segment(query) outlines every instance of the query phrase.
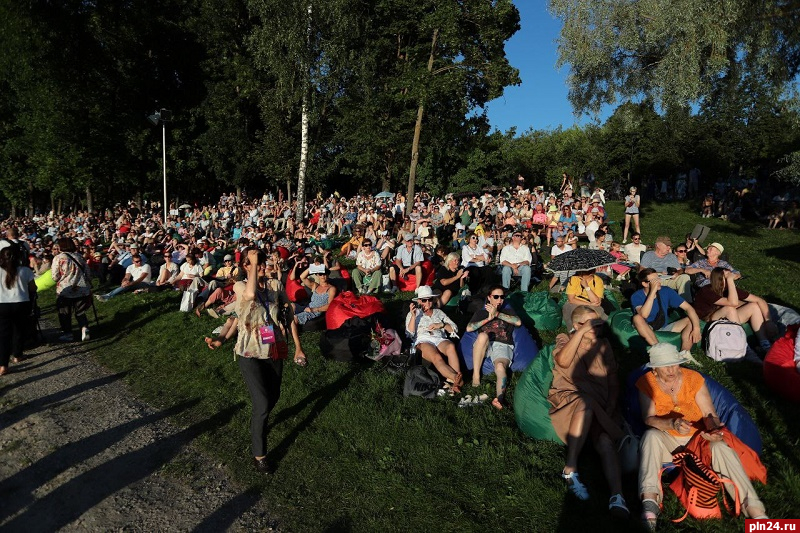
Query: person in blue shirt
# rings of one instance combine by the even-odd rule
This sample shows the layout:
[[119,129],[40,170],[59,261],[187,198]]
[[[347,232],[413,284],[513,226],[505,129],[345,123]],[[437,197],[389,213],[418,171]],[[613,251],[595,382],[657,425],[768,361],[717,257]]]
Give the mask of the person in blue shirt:
[[[674,290],[661,284],[661,279],[658,273],[652,268],[646,268],[639,271],[637,279],[642,288],[631,295],[631,303],[634,313],[632,322],[640,336],[651,346],[659,342],[656,336],[656,331],[681,332],[681,347],[682,353],[688,353],[692,345],[700,341],[702,333],[699,318],[693,307]],[[681,308],[688,316],[673,322],[668,321],[670,310]]]

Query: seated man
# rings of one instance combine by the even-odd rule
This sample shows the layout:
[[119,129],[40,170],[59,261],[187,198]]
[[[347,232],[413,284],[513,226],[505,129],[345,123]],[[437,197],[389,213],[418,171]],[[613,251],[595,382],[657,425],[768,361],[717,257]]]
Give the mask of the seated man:
[[623,251],[628,258],[629,261],[638,264],[640,263],[641,257],[647,250],[647,246],[641,243],[641,234],[635,231],[632,235],[632,242],[627,244],[623,247]]
[[513,232],[511,244],[503,247],[500,254],[499,261],[502,268],[502,285],[507,291],[510,286],[512,276],[521,276],[521,281],[520,290],[524,292],[528,292],[531,275],[531,271],[532,255],[528,246],[522,243],[522,233],[518,230]]
[[735,280],[741,279],[741,273],[726,261],[721,259],[721,255],[724,251],[724,247],[720,244],[715,242],[708,245],[706,249],[706,256],[701,258],[689,265],[686,269],[686,273],[695,276],[695,285],[698,289],[710,284],[710,277],[713,269],[719,267],[732,272]]
[[404,245],[398,248],[394,261],[389,270],[390,282],[392,292],[397,292],[399,289],[397,282],[399,277],[404,277],[413,272],[415,276],[416,285],[415,289],[419,288],[422,284],[422,264],[424,257],[421,247],[414,243],[414,235],[410,233],[406,233],[404,237]]
[[151,268],[149,264],[143,264],[141,256],[138,254],[132,255],[132,261],[131,265],[127,267],[121,286],[105,295],[95,295],[99,301],[106,301],[121,293],[150,287],[151,277]]
[[[631,304],[634,311],[633,324],[640,336],[651,346],[659,342],[654,331],[663,331],[680,332],[682,341],[681,346],[682,354],[687,355],[693,345],[701,339],[702,333],[698,316],[693,307],[677,294],[675,290],[662,285],[661,278],[657,272],[649,267],[638,272],[637,279],[642,288],[631,295]],[[688,316],[669,324],[669,311],[678,308],[683,309]]]
[[472,386],[480,386],[480,375],[484,357],[489,356],[495,369],[496,379],[496,396],[492,403],[494,407],[500,410],[505,406],[505,397],[508,381],[508,370],[513,360],[514,346],[513,334],[514,328],[521,326],[521,320],[510,307],[501,311],[505,297],[505,292],[502,286],[493,285],[490,290],[484,307],[476,311],[466,328],[469,332],[478,330],[479,334],[473,346],[473,373]]
[[681,297],[688,302],[692,302],[691,283],[691,279],[689,275],[684,272],[676,255],[671,252],[672,247],[670,238],[666,236],[659,236],[656,240],[654,249],[643,254],[640,261],[642,269],[653,269],[661,278],[661,284],[672,289],[676,290]]

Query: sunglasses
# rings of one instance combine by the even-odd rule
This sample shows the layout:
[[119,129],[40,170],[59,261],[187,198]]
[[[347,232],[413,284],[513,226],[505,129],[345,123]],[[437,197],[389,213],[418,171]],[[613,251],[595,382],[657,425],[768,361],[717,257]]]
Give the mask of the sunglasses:
[[518,233],[516,233],[512,235],[514,236],[512,237],[522,237],[522,234]]
[[365,247],[370,247],[373,245],[370,243],[363,243],[362,246]]
[[490,295],[490,297],[495,300],[497,300],[504,299],[504,295],[497,295],[494,294]]

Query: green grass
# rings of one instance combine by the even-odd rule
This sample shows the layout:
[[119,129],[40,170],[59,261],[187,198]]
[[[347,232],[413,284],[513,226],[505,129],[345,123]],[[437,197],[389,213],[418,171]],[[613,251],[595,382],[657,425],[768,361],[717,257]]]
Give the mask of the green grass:
[[[260,491],[283,528],[293,531],[610,531],[637,527],[636,512],[629,523],[613,523],[606,512],[608,492],[593,451],[584,452],[580,467],[593,499],[585,505],[568,498],[560,479],[564,450],[560,445],[531,440],[518,431],[510,408],[498,413],[488,406],[461,409],[450,399],[429,400],[402,398],[402,378],[366,364],[343,365],[323,360],[318,351],[319,333],[304,334],[303,342],[310,359],[308,368],[285,365],[281,399],[271,417],[270,459],[278,468],[270,479],[259,478],[251,471],[249,444],[249,398],[228,344],[220,351],[209,351],[201,339],[221,322],[178,312],[179,294],[171,293],[127,295],[97,305],[101,320],[90,343],[98,360],[115,371],[123,371],[136,393],[159,408],[176,407],[179,425],[200,424],[221,412],[214,425],[205,424],[197,440],[203,448],[226,464],[245,486]],[[742,286],[773,301],[800,308],[797,269],[800,234],[701,218],[681,204],[645,206],[642,222],[646,243],[664,232],[677,241],[699,221],[712,227],[711,240],[723,242],[733,264],[747,276]],[[770,482],[759,490],[772,517],[800,517],[800,416],[796,407],[787,405],[766,389],[760,376],[752,367],[708,363],[705,369],[724,384],[747,407],[761,428]],[[662,520],[661,530],[743,531],[742,518],[702,523],[690,519],[678,526]],[[626,478],[626,497],[636,510],[636,480]],[[668,498],[666,513],[673,518],[683,514],[673,497]],[[624,369],[639,365],[628,353],[617,353]],[[397,317],[405,294],[385,302]],[[622,220],[620,204],[611,204],[611,219]],[[555,332],[541,332],[545,341],[552,341]],[[481,387],[490,394],[494,384],[486,381]],[[42,299],[53,310],[51,292]],[[189,465],[175,466],[176,476]]]

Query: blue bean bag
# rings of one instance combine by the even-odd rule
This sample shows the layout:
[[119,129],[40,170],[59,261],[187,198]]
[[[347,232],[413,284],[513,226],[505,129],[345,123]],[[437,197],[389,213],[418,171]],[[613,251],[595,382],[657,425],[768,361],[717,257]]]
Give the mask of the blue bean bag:
[[549,411],[551,406],[547,399],[553,376],[553,368],[554,364],[553,353],[554,345],[548,345],[543,348],[521,376],[514,390],[514,412],[516,421],[520,429],[527,435],[533,438],[543,440],[548,440],[564,445],[552,426]]
[[[762,448],[762,441],[757,426],[748,413],[728,390],[719,383],[702,372],[704,378],[715,408],[722,422],[741,440],[761,456]],[[635,385],[636,381],[646,372],[651,370],[643,366],[631,372],[627,381],[625,416],[634,432],[638,435],[642,435],[646,428],[641,415],[641,408],[639,400],[639,392]]]
[[[526,327],[516,327],[513,333],[514,345],[514,358],[510,369],[515,372],[523,372],[537,356],[539,349]],[[470,372],[473,368],[473,346],[479,332],[466,332],[463,336],[460,343],[460,350],[464,359],[464,365]],[[494,374],[494,366],[488,357],[484,359],[482,367],[482,375]]]

